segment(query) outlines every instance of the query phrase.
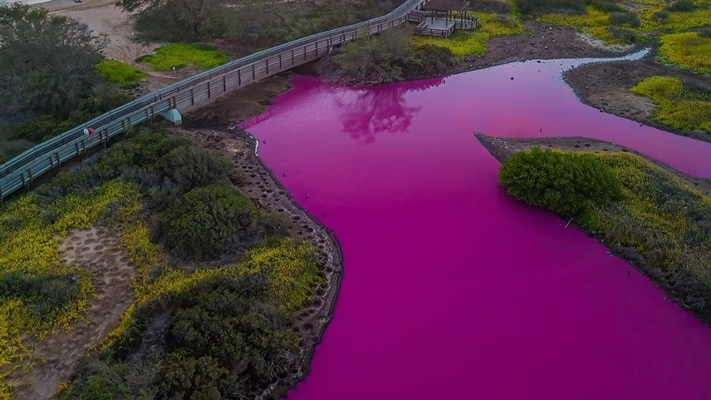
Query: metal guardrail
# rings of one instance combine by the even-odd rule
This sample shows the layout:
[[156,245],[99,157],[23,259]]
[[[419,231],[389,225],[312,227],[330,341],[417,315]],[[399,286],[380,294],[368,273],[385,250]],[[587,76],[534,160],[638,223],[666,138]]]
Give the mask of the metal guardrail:
[[[305,37],[249,55],[195,75],[138,98],[31,148],[0,166],[0,200],[23,187],[28,187],[39,176],[57,167],[70,159],[83,154],[89,149],[108,142],[110,138],[122,133],[128,126],[134,126],[172,109],[184,112],[207,103],[215,98],[239,88],[323,56],[333,47],[355,39],[365,31],[369,35],[397,26],[406,21],[408,13],[426,4],[429,0],[407,0],[393,11],[381,17]],[[92,127],[95,133],[87,138],[83,133],[84,127]]]

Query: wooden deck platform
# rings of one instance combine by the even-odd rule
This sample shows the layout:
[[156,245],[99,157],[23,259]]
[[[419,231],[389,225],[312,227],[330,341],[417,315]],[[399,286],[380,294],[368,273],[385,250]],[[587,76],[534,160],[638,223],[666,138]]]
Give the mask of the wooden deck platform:
[[408,15],[408,21],[418,23],[417,29],[417,33],[421,35],[448,37],[456,30],[473,30],[478,28],[479,19],[475,17],[460,18],[444,17],[439,16],[435,17],[422,13],[412,13]]

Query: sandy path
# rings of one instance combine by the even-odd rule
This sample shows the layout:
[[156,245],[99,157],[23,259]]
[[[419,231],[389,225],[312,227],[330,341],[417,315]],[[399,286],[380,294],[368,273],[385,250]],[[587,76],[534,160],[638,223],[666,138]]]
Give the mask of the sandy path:
[[90,301],[90,308],[86,316],[86,321],[77,322],[71,331],[67,332],[61,330],[49,336],[35,346],[33,357],[35,361],[32,372],[20,378],[20,385],[14,398],[40,400],[53,398],[59,385],[70,380],[80,359],[92,345],[97,343],[117,326],[121,316],[134,299],[130,281],[135,274],[127,259],[121,255],[118,239],[112,236],[104,229],[95,227],[89,230],[76,230],[71,232],[61,247],[64,262],[69,265],[81,265],[89,271],[96,286],[97,298]]
[[115,0],[87,0],[82,3],[74,3],[69,0],[57,0],[44,4],[52,13],[73,18],[86,23],[95,34],[105,34],[109,37],[110,42],[104,51],[107,58],[115,59],[132,65],[139,66],[135,61],[140,56],[151,53],[159,44],[144,45],[133,41],[133,21],[130,15],[124,12],[115,5]]
[[75,3],[71,0],[53,0],[49,2],[40,4],[54,14],[65,16],[84,22],[97,35],[105,34],[110,40],[103,53],[107,58],[117,60],[133,66],[143,71],[149,76],[140,93],[153,91],[190,76],[194,71],[187,69],[174,72],[159,73],[144,65],[135,61],[142,55],[150,54],[163,43],[153,43],[145,44],[134,41],[133,16],[124,12],[115,5],[116,0],[85,0],[81,3]]

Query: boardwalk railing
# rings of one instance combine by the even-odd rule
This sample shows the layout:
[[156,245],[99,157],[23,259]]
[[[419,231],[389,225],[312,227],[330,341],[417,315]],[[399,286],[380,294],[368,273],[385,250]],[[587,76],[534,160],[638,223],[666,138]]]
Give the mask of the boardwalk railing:
[[[408,13],[426,4],[429,0],[408,0],[397,8],[384,16],[348,26],[316,34],[261,51],[198,74],[149,94],[144,95],[126,104],[67,131],[56,137],[35,146],[0,166],[0,201],[17,190],[28,186],[39,176],[57,167],[71,158],[84,154],[89,149],[107,142],[112,137],[121,133],[127,128],[151,119],[158,115],[170,116],[179,113],[183,113],[209,102],[220,96],[291,68],[314,60],[328,54],[331,48],[361,36],[375,34],[406,22]],[[95,133],[87,137],[82,134],[85,127],[92,127]]]

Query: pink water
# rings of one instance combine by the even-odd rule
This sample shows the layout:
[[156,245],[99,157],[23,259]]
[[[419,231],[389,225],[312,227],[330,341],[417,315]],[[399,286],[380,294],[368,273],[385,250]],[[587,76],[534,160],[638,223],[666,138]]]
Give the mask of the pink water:
[[289,394],[289,399],[339,399],[711,399],[711,330],[670,300],[654,284],[618,258],[608,256],[604,247],[548,212],[523,205],[507,197],[497,183],[498,162],[473,138],[472,131],[507,137],[560,136],[586,136],[621,143],[697,176],[711,176],[711,145],[690,140],[605,114],[580,103],[558,74],[573,61],[505,65],[441,79],[395,84],[367,89],[335,87],[312,78],[294,77],[293,86],[263,115],[247,123],[249,131],[261,140],[260,156],[301,204],[334,231],[344,250],[345,272],[334,317],[316,351],[310,375]]

